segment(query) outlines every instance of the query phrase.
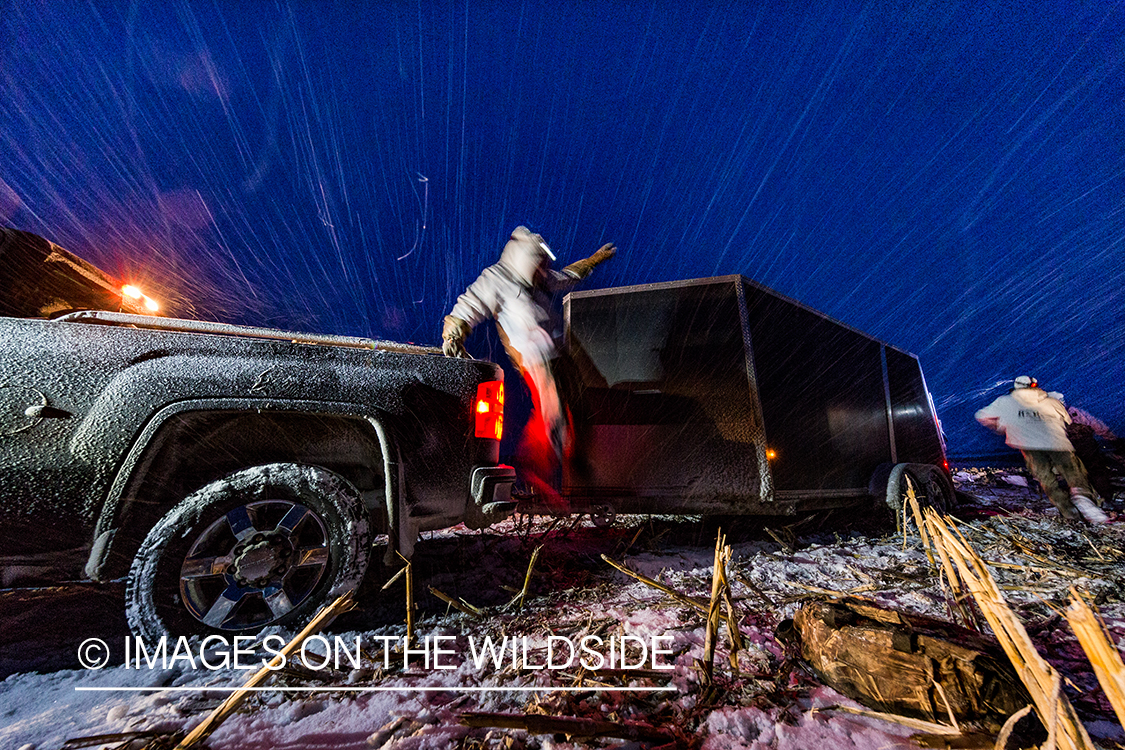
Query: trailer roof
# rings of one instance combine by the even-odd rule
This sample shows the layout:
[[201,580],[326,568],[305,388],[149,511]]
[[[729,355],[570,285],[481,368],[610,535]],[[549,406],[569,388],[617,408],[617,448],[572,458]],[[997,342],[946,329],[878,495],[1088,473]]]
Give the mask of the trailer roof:
[[853,326],[838,320],[800,301],[788,296],[740,274],[650,283],[569,292],[565,297],[584,298],[626,293],[641,292],[695,286],[729,284],[740,282],[777,299],[800,308],[823,319],[917,360],[918,356],[911,352],[877,338]]

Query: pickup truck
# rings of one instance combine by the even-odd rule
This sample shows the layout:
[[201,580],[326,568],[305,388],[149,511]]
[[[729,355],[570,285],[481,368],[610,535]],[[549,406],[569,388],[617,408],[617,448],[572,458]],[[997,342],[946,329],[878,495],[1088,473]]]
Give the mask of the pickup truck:
[[349,337],[307,334],[162,317],[151,313],[158,304],[38,235],[0,228],[0,280],[5,302],[0,314],[0,518],[4,535],[0,569],[5,587],[50,568],[55,579],[126,580],[126,612],[133,631],[152,639],[167,634],[251,633],[273,624],[300,623],[333,595],[354,586],[364,577],[376,535],[387,534],[386,556],[410,555],[420,532],[459,524],[481,528],[510,514],[514,469],[498,462],[504,401],[502,369],[493,363],[444,358],[439,349]]

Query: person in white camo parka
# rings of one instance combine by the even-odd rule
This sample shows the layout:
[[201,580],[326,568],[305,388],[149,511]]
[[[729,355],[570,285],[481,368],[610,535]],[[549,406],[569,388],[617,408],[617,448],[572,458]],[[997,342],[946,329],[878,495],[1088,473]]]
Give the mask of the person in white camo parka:
[[[1072,421],[1064,405],[1039,388],[1035,377],[1021,376],[1014,380],[1012,390],[976,412],[975,417],[981,424],[1004,436],[1007,445],[1020,451],[1030,472],[1035,478],[1064,518],[1069,521],[1085,520],[1091,523],[1104,523],[1109,519],[1091,499],[1091,490],[1085,469],[1076,456],[1072,445],[1066,435],[1066,425]],[[1060,486],[1055,474],[1056,469],[1069,484],[1069,493]]]
[[552,303],[555,293],[573,286],[590,274],[594,267],[615,255],[615,244],[607,243],[589,257],[573,263],[558,271],[549,266],[556,258],[543,238],[520,225],[512,233],[497,263],[486,268],[458,299],[443,324],[443,352],[449,357],[468,357],[463,342],[476,326],[490,318],[495,319],[501,340],[510,359],[520,371],[532,394],[533,416],[525,429],[520,449],[522,467],[525,478],[552,503],[558,502],[558,494],[550,477],[568,451],[573,432],[559,372],[561,320]]

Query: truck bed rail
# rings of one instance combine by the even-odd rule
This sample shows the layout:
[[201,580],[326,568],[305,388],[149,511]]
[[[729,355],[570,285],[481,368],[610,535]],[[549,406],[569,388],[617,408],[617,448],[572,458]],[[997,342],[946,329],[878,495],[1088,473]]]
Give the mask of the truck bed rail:
[[249,337],[288,341],[295,343],[337,346],[411,354],[442,355],[441,348],[346,336],[302,333],[260,327],[244,326],[212,322],[160,317],[114,312],[90,310],[71,313],[55,318],[53,322],[99,323],[178,332]]

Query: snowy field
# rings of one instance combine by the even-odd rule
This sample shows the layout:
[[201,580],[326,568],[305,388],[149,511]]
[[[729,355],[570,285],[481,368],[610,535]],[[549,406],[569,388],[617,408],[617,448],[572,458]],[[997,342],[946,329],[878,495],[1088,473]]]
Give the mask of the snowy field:
[[[774,639],[775,626],[807,600],[843,592],[914,613],[951,620],[950,604],[915,535],[904,537],[865,523],[842,529],[839,514],[794,523],[794,519],[743,520],[723,528],[733,549],[729,572],[743,648],[733,675],[724,638],[715,657],[715,684],[706,689],[696,664],[704,652],[704,617],[694,609],[609,567],[602,554],[689,597],[709,599],[717,523],[695,519],[621,517],[610,527],[595,526],[587,519],[520,518],[480,533],[460,528],[425,536],[415,559],[418,640],[442,649],[434,664],[417,655],[406,669],[396,645],[405,632],[405,593],[402,579],[379,591],[395,571],[380,572],[359,594],[361,609],[343,616],[306,650],[307,662],[276,673],[206,740],[210,748],[492,748],[650,747],[661,743],[469,727],[459,720],[468,711],[575,717],[655,727],[675,746],[711,748],[916,748],[915,729],[834,709],[860,706],[822,684]],[[1066,692],[1099,747],[1122,747],[1125,737],[1061,613],[1070,585],[1093,595],[1115,641],[1125,640],[1124,522],[1120,504],[1107,506],[1113,522],[1100,528],[1063,526],[1053,508],[1013,472],[965,469],[955,479],[976,501],[957,510],[962,531],[984,558],[1042,654],[1066,677]],[[0,682],[0,748],[144,747],[151,735],[76,741],[106,735],[188,732],[254,670],[204,667],[201,659],[221,667],[224,650],[190,643],[171,664],[121,664],[121,653],[101,670],[18,671]],[[45,626],[41,618],[3,622],[6,641],[17,640],[29,664],[50,663],[52,649],[74,651],[69,641],[14,637],[13,630]],[[80,638],[101,636],[120,651],[125,633],[97,631],[76,604],[65,617]],[[608,668],[608,644],[624,637],[629,668],[646,663],[626,677]],[[523,607],[510,603],[536,547],[541,548]],[[563,666],[567,645],[587,637],[587,661]],[[484,611],[482,617],[448,608],[429,587]],[[339,667],[330,660],[339,643],[345,652]],[[239,664],[257,666],[259,654],[247,653]],[[359,639],[359,666],[349,660]]]

